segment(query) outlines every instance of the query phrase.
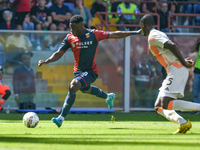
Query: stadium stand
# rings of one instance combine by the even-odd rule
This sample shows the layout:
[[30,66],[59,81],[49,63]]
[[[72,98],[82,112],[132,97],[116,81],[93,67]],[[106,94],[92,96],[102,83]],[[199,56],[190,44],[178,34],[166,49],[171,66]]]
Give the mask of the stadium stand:
[[[37,72],[40,72],[41,76],[42,79],[46,79],[47,81],[48,92],[51,93],[57,93],[58,95],[58,103],[61,107],[66,96],[68,89],[68,87],[70,83],[74,76],[73,71],[73,65],[47,65],[39,68],[38,68]],[[105,101],[104,101],[101,99],[91,95],[85,94],[80,93],[82,92],[78,92],[76,96],[77,97],[74,107],[78,107],[93,106],[105,107],[106,105]],[[94,83],[93,85],[97,86],[106,92],[108,92],[108,87],[103,85],[102,83],[102,79],[100,78],[98,78]],[[92,99],[92,104],[91,102]]]

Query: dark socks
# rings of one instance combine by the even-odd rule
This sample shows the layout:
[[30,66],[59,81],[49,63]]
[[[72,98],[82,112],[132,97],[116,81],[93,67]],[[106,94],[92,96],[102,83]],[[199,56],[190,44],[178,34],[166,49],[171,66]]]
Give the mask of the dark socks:
[[107,93],[106,93],[97,87],[95,86],[91,86],[92,88],[90,95],[91,94],[101,98],[106,99],[107,97]]
[[69,92],[65,99],[65,102],[62,108],[62,110],[60,116],[62,116],[64,119],[66,117],[74,102],[76,97],[76,94],[71,94]]

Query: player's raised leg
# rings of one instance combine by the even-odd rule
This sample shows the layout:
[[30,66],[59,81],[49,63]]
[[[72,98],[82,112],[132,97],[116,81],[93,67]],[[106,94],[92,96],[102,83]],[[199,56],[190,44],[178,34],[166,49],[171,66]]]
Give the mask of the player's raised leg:
[[81,73],[76,76],[76,79],[80,81],[81,85],[81,92],[90,94],[94,95],[103,99],[105,99],[106,103],[108,104],[108,108],[110,109],[113,108],[113,103],[115,96],[115,94],[114,93],[110,93],[108,94],[102,90],[95,86],[90,85],[96,80],[98,76],[95,72],[91,71],[86,71]]
[[114,104],[113,102],[115,98],[115,94],[114,93],[110,93],[108,94],[102,90],[95,86],[92,86],[92,84],[88,90],[87,87],[81,90],[83,93],[87,93],[97,96],[97,97],[105,99],[106,103],[108,104],[108,108],[111,109],[112,109]]
[[171,100],[169,103],[169,108],[167,109],[174,110],[189,111],[200,111],[200,105],[199,103],[189,102],[191,101],[177,100]]
[[58,127],[62,127],[61,126],[64,120],[71,108],[75,101],[76,96],[76,92],[80,89],[81,85],[82,84],[78,81],[79,80],[73,79],[69,87],[69,91],[67,97],[66,95],[65,101],[62,108],[61,113],[57,118],[52,117],[54,118],[52,118],[53,123],[55,123]]

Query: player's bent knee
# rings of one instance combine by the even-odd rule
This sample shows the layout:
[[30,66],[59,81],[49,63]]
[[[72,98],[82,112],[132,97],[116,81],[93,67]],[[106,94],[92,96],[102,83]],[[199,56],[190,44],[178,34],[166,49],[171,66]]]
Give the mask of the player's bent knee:
[[78,91],[78,87],[77,86],[72,84],[72,85],[69,86],[69,92],[72,93],[76,93]]

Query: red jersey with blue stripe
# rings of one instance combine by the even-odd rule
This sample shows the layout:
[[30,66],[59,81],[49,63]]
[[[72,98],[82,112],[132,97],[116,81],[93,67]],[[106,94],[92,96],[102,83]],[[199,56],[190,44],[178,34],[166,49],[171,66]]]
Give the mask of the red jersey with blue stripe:
[[98,74],[98,68],[95,61],[98,47],[98,42],[109,37],[109,34],[110,33],[99,30],[95,30],[85,29],[85,30],[84,34],[79,37],[78,36],[74,36],[71,31],[67,36],[66,36],[61,45],[59,49],[60,50],[66,52],[68,48],[72,48],[71,49],[74,55],[74,73],[82,72],[84,71],[91,70],[97,74]]

